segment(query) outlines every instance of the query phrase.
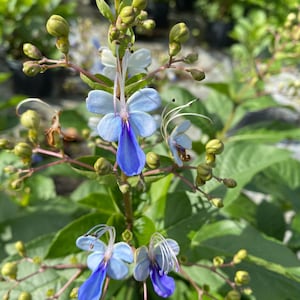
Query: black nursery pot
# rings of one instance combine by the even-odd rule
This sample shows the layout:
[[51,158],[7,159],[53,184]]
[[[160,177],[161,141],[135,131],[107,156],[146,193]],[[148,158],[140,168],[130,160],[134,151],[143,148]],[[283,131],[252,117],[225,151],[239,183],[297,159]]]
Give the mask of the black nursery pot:
[[206,22],[205,35],[205,39],[211,47],[216,48],[223,48],[231,46],[234,42],[234,41],[229,35],[234,26],[234,22],[227,22],[220,20],[216,21],[208,21]]

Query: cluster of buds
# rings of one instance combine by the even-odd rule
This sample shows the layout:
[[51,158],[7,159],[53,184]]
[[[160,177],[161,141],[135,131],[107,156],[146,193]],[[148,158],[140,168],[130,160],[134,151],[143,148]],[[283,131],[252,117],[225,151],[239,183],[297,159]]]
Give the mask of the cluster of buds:
[[171,29],[169,35],[169,53],[170,57],[176,56],[181,50],[181,45],[186,42],[189,38],[190,35],[189,30],[186,24],[182,22],[175,24]]

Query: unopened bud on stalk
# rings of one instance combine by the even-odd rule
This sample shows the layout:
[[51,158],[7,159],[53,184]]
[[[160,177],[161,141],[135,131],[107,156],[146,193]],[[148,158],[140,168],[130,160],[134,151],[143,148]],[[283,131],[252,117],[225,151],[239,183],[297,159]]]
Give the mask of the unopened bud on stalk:
[[102,157],[101,157],[95,162],[94,167],[96,172],[100,175],[106,175],[111,173],[112,171],[112,166],[110,162],[104,158]]
[[225,298],[225,300],[239,300],[241,299],[241,295],[240,292],[239,292],[236,290],[232,290],[228,292]]
[[141,10],[143,11],[139,11],[141,12],[137,15],[137,20],[140,21],[144,21],[148,18],[148,14],[147,11]]
[[132,241],[133,237],[133,235],[131,231],[127,229],[122,233],[122,238],[126,243],[130,243],[128,242]]
[[169,45],[169,55],[172,56],[176,56],[181,50],[181,44],[177,42],[170,42]]
[[154,169],[159,167],[160,163],[160,159],[159,155],[153,152],[148,152],[146,155],[146,162],[149,168]]
[[37,47],[30,43],[26,43],[24,44],[23,45],[23,51],[26,56],[30,58],[35,59],[37,60],[42,58],[43,57],[41,52],[40,51]]
[[248,250],[242,249],[240,250],[234,255],[233,259],[233,263],[236,264],[240,263],[240,262],[246,258],[248,254],[247,251]]
[[59,51],[66,55],[69,51],[69,46],[70,48],[68,37],[62,36],[63,37],[58,37],[56,41],[56,46]]
[[224,207],[224,206],[223,202],[221,198],[213,198],[212,200],[211,198],[211,202],[216,208],[220,208]]
[[25,291],[24,291],[20,293],[18,297],[18,300],[32,300],[32,297],[30,293]]
[[184,43],[189,39],[190,33],[189,35],[189,30],[186,24],[182,22],[174,25],[171,29],[169,35],[169,42],[176,42],[182,44],[180,43]]
[[200,177],[202,176],[197,175],[196,178],[195,182],[197,186],[201,186],[205,184],[207,182]]
[[63,37],[67,37],[69,34],[69,25],[68,23],[62,16],[58,15],[52,15],[48,20],[46,24],[46,28],[49,34],[53,36],[58,38]]
[[213,264],[215,267],[219,267],[219,266],[223,265],[224,261],[224,259],[222,257],[218,256],[216,257],[214,257],[213,260]]
[[237,183],[234,179],[230,178],[225,178],[223,179],[223,183],[226,187],[231,188],[233,188],[237,186]]
[[12,279],[16,279],[17,276],[18,266],[16,262],[7,262],[2,266],[1,271],[2,276],[8,277]]
[[120,184],[119,187],[120,190],[122,194],[124,194],[128,192],[129,192],[130,188],[130,185],[126,183],[122,183],[124,184]]
[[210,165],[206,164],[200,164],[199,166],[198,164],[197,171],[197,176],[199,176],[203,181],[207,181],[211,179],[212,177],[212,167]]
[[118,39],[120,35],[120,31],[117,29],[115,25],[110,25],[109,30],[109,38],[111,41],[116,40]]
[[77,287],[75,289],[74,287],[71,291],[69,296],[70,298],[71,299],[77,299],[78,297],[78,287]]
[[128,25],[132,25],[134,23],[136,16],[136,10],[131,6],[126,6],[124,7],[123,7],[119,15],[119,16],[124,24]]
[[151,19],[146,19],[148,20],[143,21],[141,27],[148,31],[149,31],[153,30],[155,27],[155,21]]
[[248,272],[241,270],[236,272],[234,280],[236,284],[241,285],[247,285],[250,281],[250,277]]
[[21,142],[16,145],[15,145],[14,149],[14,153],[18,156],[25,162],[29,162],[31,159],[32,153],[32,149],[30,145],[24,142]]
[[18,253],[20,256],[25,257],[26,255],[26,251],[24,243],[21,241],[17,241],[15,244],[15,248],[18,252]]
[[22,114],[20,118],[20,123],[25,127],[31,129],[37,129],[39,126],[40,122],[40,118],[37,112],[29,109]]
[[132,3],[132,5],[133,7],[138,9],[141,10],[145,9],[147,5],[147,0],[133,0]]
[[24,74],[30,77],[33,77],[40,73],[42,71],[42,67],[39,64],[32,61],[27,61],[23,63],[23,68],[22,70]]
[[209,141],[208,142],[205,147],[206,149],[206,153],[213,154],[219,154],[223,152],[224,148],[224,144],[218,139],[213,139]]
[[184,56],[184,62],[188,64],[191,64],[197,61],[198,59],[198,54],[196,53],[192,53],[188,54],[185,58]]
[[186,69],[186,71],[190,73],[194,80],[199,81],[201,81],[205,79],[205,73],[203,71],[196,69]]
[[216,166],[215,165],[216,156],[215,154],[207,153],[206,152],[205,158],[206,164],[207,164],[212,167]]

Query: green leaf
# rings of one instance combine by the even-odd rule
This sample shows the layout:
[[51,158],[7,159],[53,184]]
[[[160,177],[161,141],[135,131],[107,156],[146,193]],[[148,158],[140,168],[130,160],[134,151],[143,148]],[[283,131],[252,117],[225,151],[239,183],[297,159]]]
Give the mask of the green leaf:
[[137,246],[135,247],[139,247],[143,245],[147,245],[149,243],[151,235],[156,231],[155,225],[151,219],[145,216],[141,216],[143,217],[137,218],[134,222],[133,231],[134,237],[137,241]]
[[91,89],[96,90],[102,90],[112,94],[113,93],[112,82],[109,82],[109,84],[106,84],[106,81],[109,79],[105,77],[106,78],[104,82],[103,78],[104,76],[99,74],[95,75],[102,81],[103,81],[103,84],[92,80],[88,77],[82,73],[80,73],[80,77]]
[[126,95],[131,95],[135,92],[143,88],[149,84],[149,80],[145,80],[145,74],[137,74],[127,80],[126,83],[125,91]]
[[109,6],[105,1],[106,0],[96,0],[96,3],[99,10],[102,15],[106,18],[112,23],[114,22],[114,17],[112,12]]
[[63,257],[79,251],[75,244],[76,240],[79,236],[84,234],[90,229],[96,225],[101,224],[101,223],[105,224],[108,218],[107,214],[97,213],[92,213],[83,216],[74,221],[70,223],[65,227],[57,232],[52,242],[49,247],[47,254],[46,252],[45,258],[52,258]]

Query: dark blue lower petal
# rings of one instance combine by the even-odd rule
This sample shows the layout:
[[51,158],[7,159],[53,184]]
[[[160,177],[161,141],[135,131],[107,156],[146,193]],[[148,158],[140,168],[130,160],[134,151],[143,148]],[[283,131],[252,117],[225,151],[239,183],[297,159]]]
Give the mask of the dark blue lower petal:
[[173,278],[168,276],[164,274],[162,276],[159,272],[159,269],[155,267],[151,267],[150,274],[150,276],[153,286],[155,293],[161,297],[166,298],[172,295],[175,289],[175,282]]
[[101,296],[103,284],[106,277],[106,271],[107,265],[101,262],[99,266],[91,275],[80,287],[78,293],[78,299],[81,300],[99,300]]
[[145,163],[145,155],[138,143],[135,135],[131,127],[129,122],[122,122],[122,128],[121,133],[119,139],[117,155],[117,162],[121,169],[127,176],[131,176],[136,175],[141,173],[144,167]]

